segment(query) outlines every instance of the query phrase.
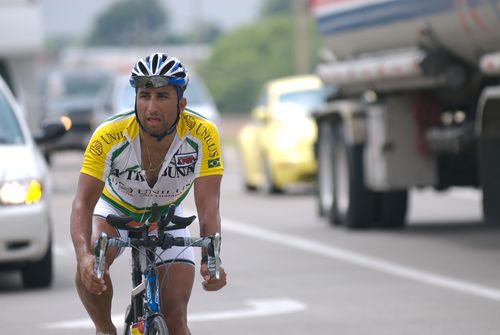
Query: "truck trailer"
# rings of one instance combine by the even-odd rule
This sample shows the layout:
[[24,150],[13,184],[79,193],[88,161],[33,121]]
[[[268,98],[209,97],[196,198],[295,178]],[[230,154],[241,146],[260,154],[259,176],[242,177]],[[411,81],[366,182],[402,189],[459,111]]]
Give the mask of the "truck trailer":
[[2,0],[0,3],[0,76],[2,77],[23,107],[31,115],[27,118],[30,128],[35,129],[38,125],[38,117],[36,97],[37,90],[36,79],[38,75],[40,58],[42,54],[44,38],[42,17],[41,2],[37,0]]
[[484,221],[494,224],[500,223],[500,131],[500,0],[309,0],[310,9],[327,51],[323,53],[316,71],[326,85],[334,86],[336,90],[314,114],[318,129],[316,152],[318,163],[318,213],[327,217],[331,223],[344,225],[350,228],[385,227],[401,228],[405,226],[409,189],[428,187],[443,190],[456,186],[481,188]]

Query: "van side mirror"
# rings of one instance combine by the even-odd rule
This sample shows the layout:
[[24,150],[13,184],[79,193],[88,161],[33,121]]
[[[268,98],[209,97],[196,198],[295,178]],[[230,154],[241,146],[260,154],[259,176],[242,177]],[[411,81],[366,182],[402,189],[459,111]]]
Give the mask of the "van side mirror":
[[37,144],[41,144],[56,140],[63,136],[66,132],[66,129],[64,125],[60,122],[52,122],[44,125],[39,133],[34,136],[34,139]]

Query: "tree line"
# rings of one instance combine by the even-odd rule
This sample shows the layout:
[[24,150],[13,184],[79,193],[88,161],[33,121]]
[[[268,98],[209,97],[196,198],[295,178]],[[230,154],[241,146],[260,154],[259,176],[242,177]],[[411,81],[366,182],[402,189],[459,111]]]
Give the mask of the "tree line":
[[[85,41],[88,46],[111,46],[202,43],[211,45],[211,55],[196,68],[196,72],[202,77],[212,94],[218,107],[222,113],[248,113],[257,99],[260,90],[265,81],[275,78],[294,74],[294,37],[293,0],[265,0],[260,11],[261,19],[254,24],[226,33],[214,23],[206,22],[196,25],[192,31],[181,35],[168,28],[171,21],[169,13],[165,11],[158,0],[122,0],[115,3],[98,16],[92,30]],[[316,63],[320,42],[312,21],[309,25],[310,68],[312,72]]]

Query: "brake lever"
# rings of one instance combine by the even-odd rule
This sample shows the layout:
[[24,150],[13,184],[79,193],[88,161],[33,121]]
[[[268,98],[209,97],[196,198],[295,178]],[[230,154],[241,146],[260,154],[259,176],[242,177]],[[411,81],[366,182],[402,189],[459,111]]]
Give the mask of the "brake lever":
[[101,279],[104,277],[105,265],[105,256],[107,248],[108,239],[108,235],[104,232],[101,232],[101,233],[98,239],[95,244],[94,252],[96,259],[94,266],[94,270],[98,278]]
[[220,251],[221,237],[220,233],[215,233],[211,238],[211,242],[208,249],[208,268],[211,276],[217,279],[220,279],[220,266],[221,262],[220,255]]

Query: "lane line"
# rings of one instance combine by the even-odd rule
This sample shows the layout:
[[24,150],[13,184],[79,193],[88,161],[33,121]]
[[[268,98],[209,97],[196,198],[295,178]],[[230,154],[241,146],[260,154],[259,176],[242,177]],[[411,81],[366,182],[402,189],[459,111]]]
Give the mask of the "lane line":
[[[286,314],[298,312],[307,309],[306,305],[298,301],[287,298],[279,298],[275,299],[268,299],[250,300],[245,302],[248,308],[224,311],[219,311],[188,314],[188,322],[194,322],[215,321],[235,319],[243,319],[269,316]],[[42,324],[39,327],[43,329],[91,329],[95,327],[89,318],[76,319]],[[123,329],[124,319],[124,314],[114,314],[112,318],[114,325],[120,325]]]
[[312,240],[285,234],[239,222],[223,219],[223,229],[230,232],[252,237],[257,239],[278,244],[349,263],[422,283],[457,291],[468,294],[500,302],[500,290],[498,289],[429,272],[416,269],[410,267],[371,257],[344,249],[322,244]]

